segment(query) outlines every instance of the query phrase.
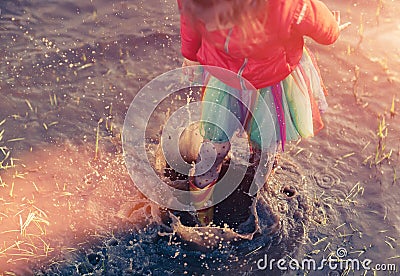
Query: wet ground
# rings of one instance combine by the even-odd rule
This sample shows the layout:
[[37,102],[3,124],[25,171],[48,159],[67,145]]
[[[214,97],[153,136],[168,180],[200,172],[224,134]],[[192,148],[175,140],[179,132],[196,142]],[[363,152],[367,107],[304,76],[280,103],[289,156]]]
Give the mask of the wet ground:
[[[343,247],[350,258],[372,259],[373,264],[400,264],[400,218],[398,213],[400,176],[400,76],[399,19],[400,3],[396,1],[326,1],[330,9],[342,10],[342,19],[353,23],[333,46],[319,46],[308,40],[308,45],[316,54],[329,94],[328,100],[330,108],[324,116],[325,128],[317,137],[291,145],[283,155],[270,187],[264,194],[278,206],[284,206],[274,212],[285,214],[281,230],[274,235],[259,235],[251,241],[232,242],[210,252],[202,252],[176,236],[161,235],[162,215],[156,206],[147,200],[137,191],[127,173],[121,153],[120,137],[123,121],[130,103],[140,88],[159,74],[180,66],[178,11],[173,0],[129,1],[13,1],[1,1],[0,30],[1,43],[0,56],[0,175],[0,273],[62,275],[180,274],[228,274],[236,271],[263,274],[256,264],[266,254],[271,257],[321,260]],[[325,275],[338,272],[348,275],[363,275],[364,271],[350,271],[326,268],[322,271],[312,271],[309,275]],[[292,189],[298,189],[295,200],[284,198]],[[386,275],[390,272],[377,271],[377,275]]]

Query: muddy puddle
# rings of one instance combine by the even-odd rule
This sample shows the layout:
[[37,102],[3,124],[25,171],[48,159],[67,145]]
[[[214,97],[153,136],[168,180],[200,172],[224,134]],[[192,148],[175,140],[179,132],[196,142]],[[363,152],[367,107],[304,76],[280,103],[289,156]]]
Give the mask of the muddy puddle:
[[[128,1],[31,1],[15,0],[0,2],[0,178],[0,275],[120,275],[231,274],[235,272],[253,275],[273,274],[303,275],[308,269],[266,271],[264,258],[313,259],[317,261],[345,250],[347,258],[371,259],[373,264],[392,264],[398,267],[390,275],[396,275],[400,261],[400,218],[399,214],[400,156],[400,79],[399,20],[400,4],[396,1],[325,1],[331,9],[342,10],[342,20],[353,22],[334,46],[322,47],[310,41],[306,42],[316,55],[329,93],[328,102],[330,107],[324,115],[325,128],[314,138],[289,145],[281,157],[275,172],[255,205],[260,231],[250,239],[223,240],[210,250],[196,247],[186,236],[191,231],[176,222],[175,234],[164,209],[160,209],[138,191],[127,171],[121,149],[121,131],[126,112],[136,93],[154,77],[180,66],[178,10],[174,0]],[[241,205],[251,205],[251,200],[239,192],[217,207],[216,223],[222,228],[228,220],[236,232],[244,219],[228,210],[233,206],[240,211]],[[357,270],[324,267],[317,271],[310,271],[310,275],[372,275],[374,271]],[[271,233],[271,213],[279,217],[279,225]],[[149,135],[158,138],[159,128],[149,129]],[[157,146],[158,139],[148,141],[149,148]],[[154,117],[162,122],[166,117],[160,114]],[[388,271],[376,271],[377,275],[389,275]],[[214,236],[227,234],[218,232]]]

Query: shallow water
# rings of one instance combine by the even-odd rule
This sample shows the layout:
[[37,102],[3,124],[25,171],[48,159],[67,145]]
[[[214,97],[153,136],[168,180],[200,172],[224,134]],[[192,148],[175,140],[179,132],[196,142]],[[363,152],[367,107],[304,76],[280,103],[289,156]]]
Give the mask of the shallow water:
[[[288,255],[301,259],[306,256],[319,260],[341,247],[349,252],[349,257],[373,260],[374,264],[400,264],[400,218],[399,214],[400,136],[399,114],[391,116],[392,98],[397,114],[400,106],[400,47],[400,21],[397,16],[400,11],[399,1],[326,1],[332,9],[342,10],[343,21],[352,21],[352,25],[334,46],[322,47],[308,42],[318,59],[328,92],[330,108],[324,116],[326,128],[314,138],[289,147],[282,157],[282,174],[275,177],[277,184],[305,188],[300,195],[308,198],[308,203],[316,212],[308,218],[306,227],[297,230],[293,225],[285,224],[283,229],[290,230],[283,241],[276,237],[262,235],[253,240],[227,245],[218,250],[204,253],[191,247],[178,239],[159,236],[161,218],[157,208],[139,194],[128,176],[120,152],[119,137],[125,113],[138,90],[157,75],[180,66],[178,15],[174,0],[126,1],[13,1],[1,1],[0,34],[2,45],[0,52],[0,134],[1,160],[6,156],[3,166],[15,164],[16,168],[0,169],[1,182],[0,191],[0,273],[9,270],[24,275],[44,273],[56,275],[86,274],[94,271],[108,275],[129,274],[220,273],[229,270],[262,274],[255,263],[266,254],[277,257]],[[377,129],[384,116],[386,129],[380,141],[385,147],[376,154],[379,141]],[[96,155],[95,145],[98,128],[100,149]],[[310,275],[327,275],[328,269]],[[299,207],[289,204],[287,208],[292,212]],[[390,159],[383,159],[391,151]]]

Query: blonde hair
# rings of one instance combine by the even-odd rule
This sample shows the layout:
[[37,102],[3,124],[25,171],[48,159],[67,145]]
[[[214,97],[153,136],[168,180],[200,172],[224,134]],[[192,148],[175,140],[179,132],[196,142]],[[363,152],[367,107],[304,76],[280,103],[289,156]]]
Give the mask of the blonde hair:
[[[182,8],[181,12],[189,16],[193,20],[200,20],[200,21],[208,15],[213,15],[217,28],[221,29],[230,24],[240,27],[245,37],[251,37],[252,35],[262,31],[263,27],[267,17],[265,7],[268,0],[182,0]],[[220,4],[225,4],[227,8],[219,12],[215,13],[214,8]]]

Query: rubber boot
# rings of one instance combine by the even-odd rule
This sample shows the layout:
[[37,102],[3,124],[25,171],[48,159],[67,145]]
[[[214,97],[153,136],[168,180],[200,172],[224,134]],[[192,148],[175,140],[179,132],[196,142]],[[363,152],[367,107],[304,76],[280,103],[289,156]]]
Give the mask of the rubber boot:
[[214,209],[212,205],[212,196],[215,184],[217,183],[221,169],[223,161],[230,149],[230,142],[219,143],[215,143],[208,141],[202,143],[194,170],[193,176],[190,176],[189,187],[193,204],[197,211],[197,216],[200,226],[205,226],[212,222]]

